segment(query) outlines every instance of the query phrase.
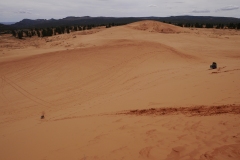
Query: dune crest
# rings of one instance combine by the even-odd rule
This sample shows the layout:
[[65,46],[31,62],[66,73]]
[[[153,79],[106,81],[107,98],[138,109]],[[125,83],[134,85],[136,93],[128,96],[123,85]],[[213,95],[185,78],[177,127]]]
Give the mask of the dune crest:
[[139,30],[151,32],[162,33],[180,33],[185,32],[183,33],[190,32],[190,30],[185,28],[179,27],[174,25],[161,22],[146,20],[144,21],[137,22],[127,25],[127,26],[134,29]]

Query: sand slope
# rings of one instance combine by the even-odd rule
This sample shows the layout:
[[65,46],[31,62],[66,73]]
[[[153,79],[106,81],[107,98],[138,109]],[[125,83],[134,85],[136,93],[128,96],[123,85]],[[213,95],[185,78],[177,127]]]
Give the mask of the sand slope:
[[[172,160],[180,159],[199,160],[232,159],[236,160],[240,158],[240,123],[239,119],[240,95],[240,57],[239,53],[240,31],[197,29],[192,30],[152,21],[143,21],[124,26],[109,28],[99,28],[89,31],[76,32],[66,35],[59,35],[42,39],[36,38],[21,40],[15,39],[7,35],[1,36],[0,51],[0,159],[8,160],[15,159],[39,159],[43,160],[64,159],[155,159]],[[218,64],[218,70],[209,70],[209,66],[215,60]],[[171,34],[161,33],[162,28]],[[39,119],[44,112],[46,119]]]

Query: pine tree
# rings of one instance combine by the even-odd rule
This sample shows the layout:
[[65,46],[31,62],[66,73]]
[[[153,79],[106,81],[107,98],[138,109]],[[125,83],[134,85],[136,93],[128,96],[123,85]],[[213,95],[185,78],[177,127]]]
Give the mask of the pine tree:
[[55,29],[55,36],[57,33],[60,34],[57,26]]
[[213,24],[211,24],[207,23],[206,26],[206,28],[213,28]]
[[202,25],[198,23],[195,23],[195,28],[202,28]]
[[36,30],[37,34],[38,37],[42,36],[40,35],[40,31],[38,30]]
[[12,31],[12,35],[15,37],[16,37],[16,33],[13,29]]
[[228,24],[228,28],[231,29],[235,29],[236,27],[237,26],[233,23],[229,23],[231,24]]
[[224,29],[225,27],[224,23],[223,25],[222,23],[221,28]]
[[69,28],[67,26],[67,34],[71,33],[70,32]]
[[58,27],[57,26],[56,31],[58,34],[62,34],[62,31],[60,27]]
[[240,29],[240,23],[237,24],[237,29]]
[[31,29],[31,35],[34,36],[35,36],[35,32],[34,29]]
[[178,23],[177,26],[183,27],[183,24],[182,23]]
[[42,37],[46,37],[47,36],[47,32],[44,28],[42,31]]
[[65,27],[61,27],[61,31],[63,35],[65,32]]
[[46,36],[52,36],[53,35],[53,31],[52,28],[47,28],[46,31]]
[[28,37],[29,36],[28,31],[24,31],[25,35]]
[[92,27],[93,26],[89,25],[87,27],[88,30],[92,29]]
[[74,26],[74,30],[77,31],[78,30],[77,26]]
[[21,39],[22,39],[23,35],[23,33],[24,32],[20,31],[18,33],[18,38]]

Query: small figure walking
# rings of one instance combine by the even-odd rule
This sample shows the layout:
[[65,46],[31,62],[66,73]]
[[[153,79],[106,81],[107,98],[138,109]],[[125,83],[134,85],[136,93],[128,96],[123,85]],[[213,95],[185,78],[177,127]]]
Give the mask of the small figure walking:
[[45,117],[45,113],[43,112],[42,111],[41,119],[44,119]]

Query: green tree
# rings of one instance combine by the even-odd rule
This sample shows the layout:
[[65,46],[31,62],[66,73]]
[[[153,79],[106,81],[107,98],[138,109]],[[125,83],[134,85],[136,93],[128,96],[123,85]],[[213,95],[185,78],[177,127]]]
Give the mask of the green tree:
[[178,23],[177,26],[183,27],[183,24],[182,23]]
[[68,26],[66,29],[67,30],[67,34],[71,33],[70,32],[70,30]]
[[240,23],[237,24],[237,29],[240,29]]
[[35,36],[35,32],[34,29],[30,29],[32,30],[30,31],[32,36]]
[[92,29],[92,27],[93,26],[89,25],[87,27],[88,30]]
[[233,23],[229,23],[228,26],[229,29],[235,29],[236,27],[237,26]]
[[47,32],[44,28],[42,31],[42,37],[46,37],[47,36]]
[[63,35],[65,32],[65,27],[61,27],[61,31]]
[[78,27],[76,26],[74,26],[74,30],[77,31],[78,29]]
[[58,27],[56,27],[55,32],[55,33],[62,34],[61,31],[62,30]]
[[222,23],[221,28],[224,29],[225,27],[224,23],[223,25]]
[[28,31],[24,31],[25,35],[28,37],[29,36]]
[[213,28],[213,24],[211,24],[207,23],[206,26],[206,28]]
[[37,36],[40,37],[41,35],[39,30],[37,28],[36,33],[37,31]]
[[52,36],[53,35],[53,31],[52,28],[47,28],[46,31],[46,36]]
[[195,28],[202,28],[202,25],[198,23],[195,23]]
[[18,33],[18,38],[21,39],[22,39],[23,35],[23,33],[24,32],[20,31]]
[[16,33],[15,30],[12,30],[12,36],[16,37]]

